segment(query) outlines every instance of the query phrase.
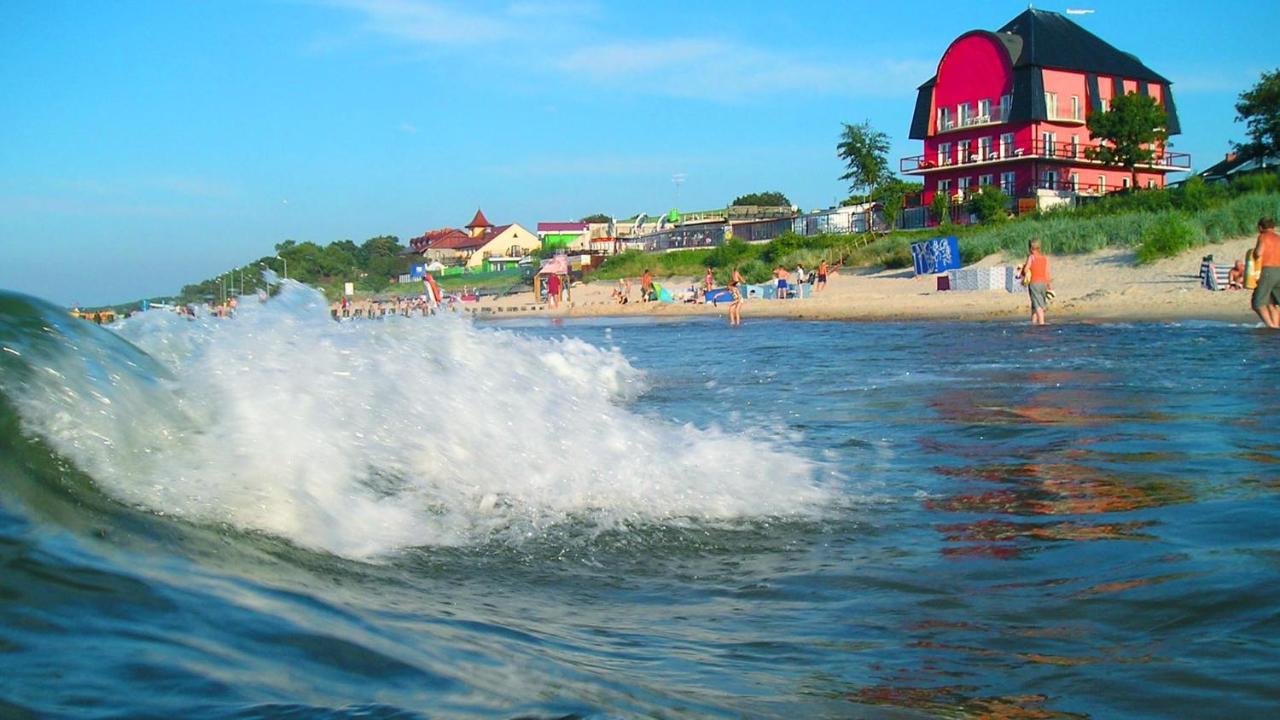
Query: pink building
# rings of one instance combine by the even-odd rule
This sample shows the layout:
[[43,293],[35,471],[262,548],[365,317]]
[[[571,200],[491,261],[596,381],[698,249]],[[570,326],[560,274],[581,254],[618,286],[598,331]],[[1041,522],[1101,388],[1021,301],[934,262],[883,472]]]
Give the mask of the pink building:
[[[920,87],[909,137],[924,141],[924,154],[902,159],[901,173],[923,178],[923,202],[928,204],[939,190],[959,199],[985,185],[998,184],[1013,198],[1034,198],[1039,206],[1061,202],[1078,195],[1097,195],[1129,187],[1132,181],[1130,171],[1086,159],[1085,149],[1096,145],[1085,124],[1089,114],[1106,110],[1113,96],[1136,92],[1153,98],[1167,110],[1169,134],[1178,134],[1180,129],[1169,81],[1130,54],[1120,51],[1060,14],[1028,9],[995,32],[976,30],[961,35],[944,51],[935,76]],[[1153,164],[1139,167],[1138,182],[1141,187],[1164,187],[1166,173],[1190,170],[1190,156],[1158,146]]]

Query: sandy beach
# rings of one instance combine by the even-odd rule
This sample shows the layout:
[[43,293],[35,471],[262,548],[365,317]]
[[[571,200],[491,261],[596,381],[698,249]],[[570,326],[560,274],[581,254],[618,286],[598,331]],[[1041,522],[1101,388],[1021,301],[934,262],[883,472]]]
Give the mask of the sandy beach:
[[[1202,256],[1212,254],[1219,264],[1241,258],[1254,244],[1253,238],[1241,238],[1200,248],[1145,266],[1134,266],[1132,249],[1111,249],[1087,255],[1050,256],[1055,298],[1049,310],[1049,319],[1083,321],[1171,321],[1196,319],[1248,323],[1258,320],[1249,307],[1250,291],[1211,292],[1201,288],[1197,274]],[[910,269],[889,270],[847,269],[833,275],[826,289],[806,299],[785,301],[750,299],[743,304],[744,321],[760,317],[824,320],[1003,320],[1023,317],[1029,310],[1025,292],[985,291],[938,291],[934,276],[915,278]],[[535,301],[530,292],[466,305],[466,310],[485,317],[534,316],[583,317],[649,315],[658,316],[727,316],[727,306],[680,303],[633,302],[619,306],[610,296],[616,282],[600,281],[574,285],[571,300],[554,311]],[[974,265],[980,267],[1020,264],[1023,258],[993,255]],[[678,291],[700,282],[700,278],[658,278],[659,283]],[[638,295],[639,284],[635,281],[632,294]]]

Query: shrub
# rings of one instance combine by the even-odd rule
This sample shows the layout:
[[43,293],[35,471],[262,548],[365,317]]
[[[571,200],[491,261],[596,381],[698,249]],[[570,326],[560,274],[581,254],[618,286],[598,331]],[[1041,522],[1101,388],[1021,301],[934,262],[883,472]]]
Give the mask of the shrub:
[[966,203],[966,210],[975,215],[981,223],[988,224],[1005,220],[1007,215],[1009,198],[998,185],[986,185],[977,193],[971,196]]
[[1203,236],[1200,227],[1183,214],[1171,212],[1160,216],[1143,232],[1141,245],[1137,248],[1136,257],[1138,264],[1147,264],[1161,258],[1173,257],[1202,242]]

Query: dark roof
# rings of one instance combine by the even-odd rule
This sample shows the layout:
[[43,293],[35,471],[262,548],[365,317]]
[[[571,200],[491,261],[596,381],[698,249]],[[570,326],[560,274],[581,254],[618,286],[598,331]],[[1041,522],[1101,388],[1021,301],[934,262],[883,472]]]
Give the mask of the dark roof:
[[1196,174],[1208,181],[1221,180],[1240,173],[1246,173],[1265,168],[1280,166],[1280,158],[1254,154],[1246,151],[1228,153],[1223,160]]
[[1029,8],[997,31],[998,35],[1012,34],[1021,38],[1021,48],[1015,55],[1011,43],[1006,43],[1015,68],[1027,65],[1092,73],[1165,83],[1169,81],[1141,62],[1136,56],[1119,50],[1064,16],[1057,13]]
[[492,225],[484,215],[482,211],[478,209],[472,221],[466,226],[468,229],[472,229],[480,227],[492,227]]

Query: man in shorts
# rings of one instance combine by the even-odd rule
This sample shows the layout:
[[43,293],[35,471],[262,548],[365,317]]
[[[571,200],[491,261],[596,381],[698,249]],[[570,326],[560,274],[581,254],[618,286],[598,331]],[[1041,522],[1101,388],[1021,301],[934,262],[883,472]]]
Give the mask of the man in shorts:
[[1041,243],[1039,239],[1032,239],[1029,244],[1029,255],[1020,270],[1020,274],[1027,287],[1030,299],[1031,309],[1031,324],[1036,325],[1045,325],[1045,311],[1047,307],[1049,294],[1051,290],[1051,282],[1047,257],[1041,252]]
[[1258,238],[1252,255],[1262,270],[1252,296],[1252,307],[1268,328],[1280,329],[1280,236],[1275,231],[1275,218],[1265,217],[1258,221]]

